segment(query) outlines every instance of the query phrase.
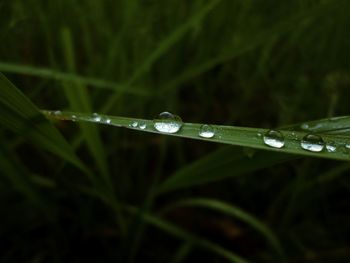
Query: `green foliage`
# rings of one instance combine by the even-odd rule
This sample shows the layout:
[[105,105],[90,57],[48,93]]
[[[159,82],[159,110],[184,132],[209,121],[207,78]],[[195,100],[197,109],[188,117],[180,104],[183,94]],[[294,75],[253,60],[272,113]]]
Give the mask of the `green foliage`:
[[[202,0],[185,1],[173,0],[100,0],[73,1],[69,0],[12,0],[0,2],[0,73],[0,99],[0,226],[0,262],[7,262],[208,262],[343,262],[348,260],[350,227],[348,212],[350,208],[349,195],[349,117],[333,118],[349,115],[350,57],[348,31],[350,1],[312,0],[274,1]],[[177,112],[186,122],[179,132],[168,136],[158,135],[151,120],[161,111]],[[302,150],[299,143],[308,132],[320,135],[329,147],[319,153]],[[282,131],[285,139],[285,147],[273,148],[265,145],[259,135],[272,128]],[[218,135],[207,139],[198,136],[200,125],[213,123]],[[146,123],[146,129],[130,127],[133,121]],[[98,122],[94,111],[103,114]]]

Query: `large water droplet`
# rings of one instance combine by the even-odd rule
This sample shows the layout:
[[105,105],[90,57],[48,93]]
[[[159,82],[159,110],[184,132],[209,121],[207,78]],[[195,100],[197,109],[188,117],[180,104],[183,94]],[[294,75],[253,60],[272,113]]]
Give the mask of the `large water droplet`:
[[285,144],[285,142],[284,137],[281,132],[274,130],[270,130],[266,132],[263,137],[263,140],[265,144],[271,147],[278,148],[282,148]]
[[326,148],[328,152],[336,152],[337,148],[335,143],[334,142],[330,142],[326,144]]
[[200,127],[199,136],[205,138],[210,138],[214,137],[215,133],[215,131],[214,127],[210,125],[205,124]]
[[183,124],[183,123],[180,117],[171,113],[167,112],[163,112],[159,114],[158,118],[157,118],[153,120],[154,126],[154,128],[158,131],[164,133],[177,133],[181,128]]
[[323,139],[319,136],[314,134],[306,134],[308,135],[304,136],[301,142],[301,147],[305,150],[315,152],[321,152],[324,148],[324,143]]
[[135,121],[131,123],[130,126],[134,128],[136,128],[138,126],[138,122]]

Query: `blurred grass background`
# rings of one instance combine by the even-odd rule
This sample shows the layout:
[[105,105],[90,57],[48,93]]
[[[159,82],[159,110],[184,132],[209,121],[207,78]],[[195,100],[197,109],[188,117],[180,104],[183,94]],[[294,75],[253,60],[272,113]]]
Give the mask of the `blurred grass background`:
[[[349,114],[350,24],[350,1],[312,0],[276,1],[196,0],[191,1],[129,0],[72,1],[68,0],[12,0],[0,2],[0,70],[40,108],[86,112],[101,112],[113,115],[150,118],[165,110],[179,114],[185,121],[270,128],[321,118]],[[217,200],[241,208],[269,226],[278,238],[284,251],[286,262],[346,262],[350,257],[350,181],[347,176],[350,164],[307,158],[280,162],[280,155],[175,138],[170,138],[121,129],[85,124],[58,122],[56,126],[70,143],[89,171],[80,170],[2,127],[0,131],[0,262],[194,262],[228,262],[208,249],[198,248],[201,238],[253,262],[282,262],[261,235],[233,216],[201,207],[172,207],[179,199],[201,197]],[[158,193],[159,183],[176,174],[184,174],[193,184],[182,189]],[[135,211],[140,210],[197,236],[183,235],[179,228],[148,226],[149,221]],[[195,182],[199,177],[219,178],[216,182],[201,184]],[[77,76],[83,77],[84,81],[68,81]],[[251,168],[242,173],[247,165]]]

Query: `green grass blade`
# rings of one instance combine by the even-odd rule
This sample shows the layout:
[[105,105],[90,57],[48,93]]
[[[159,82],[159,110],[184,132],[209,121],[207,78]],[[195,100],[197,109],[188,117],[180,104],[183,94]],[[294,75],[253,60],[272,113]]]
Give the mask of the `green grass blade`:
[[224,147],[178,170],[166,179],[158,188],[159,193],[165,193],[172,191],[200,185],[211,182],[216,181],[235,176],[239,176],[256,171],[257,170],[265,168],[297,158],[299,156],[288,154],[282,154],[274,152],[256,151],[252,157],[245,155],[241,148],[233,147]]
[[73,164],[77,167],[86,172],[88,172],[83,163],[79,160],[70,146],[54,126],[49,122],[45,118],[31,101],[7,79],[4,75],[0,73],[0,125],[5,128],[19,134],[29,140],[36,145],[38,145],[56,155]]
[[296,28],[296,25],[301,25],[306,21],[310,19],[310,16],[317,17],[325,13],[330,11],[331,8],[341,8],[341,4],[346,2],[342,1],[335,3],[331,1],[327,1],[324,3],[319,5],[312,10],[308,10],[305,12],[298,13],[286,18],[272,27],[267,28],[245,40],[222,52],[216,56],[208,59],[196,65],[194,65],[185,70],[174,79],[164,84],[164,88],[158,92],[163,94],[178,87],[189,80],[201,75],[219,65],[238,57],[239,56],[258,47],[269,40],[274,38]]
[[[205,249],[212,252],[217,254],[228,260],[228,262],[243,263],[247,263],[247,261],[239,256],[228,250],[210,241],[203,238],[190,233],[175,225],[160,218],[147,213],[142,213],[142,217],[147,223],[152,225],[175,237],[176,237],[191,243],[194,246]],[[128,207],[127,209],[130,213],[134,214],[139,212],[136,208],[132,207]]]
[[189,242],[184,242],[180,247],[177,252],[174,256],[170,262],[171,263],[179,263],[183,262],[188,255],[191,251],[193,247],[193,245]]
[[278,254],[281,260],[285,257],[280,243],[278,239],[272,231],[267,226],[251,215],[237,207],[230,204],[225,203],[219,200],[210,199],[202,198],[194,198],[192,199],[188,199],[179,201],[167,207],[167,210],[183,206],[189,206],[202,207],[218,211],[231,216],[235,218],[239,219],[247,224],[262,234],[270,245]]
[[[103,115],[99,115],[98,122],[95,116],[91,114],[70,112],[61,112],[58,114],[53,111],[43,111],[43,113],[52,118],[64,120],[81,121],[89,122],[127,128],[134,129],[144,132],[154,133],[171,136],[194,139],[211,142],[247,147],[281,153],[288,153],[298,155],[348,161],[350,160],[349,150],[350,144],[350,137],[342,134],[338,134],[318,133],[323,139],[326,145],[329,143],[335,144],[337,147],[335,151],[327,151],[326,146],[322,152],[315,152],[307,151],[301,148],[300,144],[304,136],[310,133],[303,131],[279,130],[282,134],[284,138],[285,146],[281,148],[277,148],[271,147],[263,143],[263,135],[269,130],[262,128],[256,128],[232,126],[212,125],[215,131],[215,137],[207,139],[199,136],[200,127],[204,124],[194,123],[183,123],[182,127],[179,132],[171,134],[161,133],[154,128],[152,120]],[[142,123],[146,126],[143,129],[131,126],[134,123]],[[343,129],[349,129],[346,125]],[[350,117],[341,117],[344,119]]]
[[[187,21],[172,32],[161,41],[158,46],[145,60],[135,71],[129,79],[126,86],[127,87],[131,85],[150,69],[153,64],[165,53],[185,35],[189,30],[202,21],[205,17],[221,0],[212,0],[207,2],[202,9],[201,9],[195,14]],[[101,111],[103,112],[107,112],[111,109],[118,98],[118,93],[109,99]]]
[[3,72],[21,74],[38,77],[46,79],[51,79],[60,81],[64,82],[68,82],[79,83],[83,85],[88,85],[95,88],[110,90],[116,92],[121,92],[138,96],[148,96],[150,92],[146,92],[141,88],[132,87],[126,88],[124,84],[120,84],[105,80],[95,78],[85,77],[72,73],[62,72],[47,68],[36,67],[29,65],[23,65],[14,63],[10,63],[0,62],[0,71]]
[[[109,175],[108,166],[106,160],[107,160],[101,139],[100,138],[98,128],[84,123],[80,123],[80,127],[84,136],[89,150],[92,156],[93,156],[100,171],[107,183],[107,185],[110,185],[109,180]],[[68,99],[70,106],[73,110],[78,110],[86,112],[91,112],[92,108],[89,95],[86,86],[78,82],[79,83],[70,83],[72,84],[64,83],[63,85],[65,94]],[[70,72],[76,72],[75,59],[73,40],[69,28],[62,28],[62,40],[65,54],[66,65]]]

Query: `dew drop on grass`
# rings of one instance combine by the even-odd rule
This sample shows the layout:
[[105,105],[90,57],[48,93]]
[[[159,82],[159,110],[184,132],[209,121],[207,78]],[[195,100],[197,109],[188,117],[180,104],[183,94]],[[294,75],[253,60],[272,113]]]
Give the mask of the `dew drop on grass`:
[[264,143],[269,146],[275,148],[282,148],[285,144],[285,142],[284,137],[280,131],[273,130],[269,130],[264,134],[263,139]]
[[310,129],[309,128],[309,124],[305,123],[304,122],[301,126],[301,129],[306,130]]
[[137,128],[138,124],[139,123],[135,121],[131,123],[130,126],[130,127]]
[[305,150],[313,152],[321,152],[324,148],[325,145],[323,140],[320,136],[312,134],[306,134],[308,135],[304,136],[301,142],[301,147]]
[[215,133],[215,131],[214,127],[210,125],[205,124],[200,127],[199,136],[205,138],[210,138],[214,137]]
[[61,111],[57,110],[58,111],[54,111],[54,115],[57,115],[55,116],[61,115]]
[[336,152],[337,148],[334,142],[330,142],[326,144],[326,148],[328,152]]
[[105,121],[106,124],[110,124],[111,123],[111,119],[107,118]]
[[93,113],[93,117],[94,115],[93,120],[96,122],[100,122],[101,120],[101,115],[100,117],[97,113]]
[[180,117],[171,113],[167,112],[161,112],[157,118],[153,120],[154,128],[158,131],[164,133],[177,133],[181,128],[183,124],[183,123]]
[[140,122],[138,125],[138,127],[142,130],[144,130],[147,126],[145,122]]

